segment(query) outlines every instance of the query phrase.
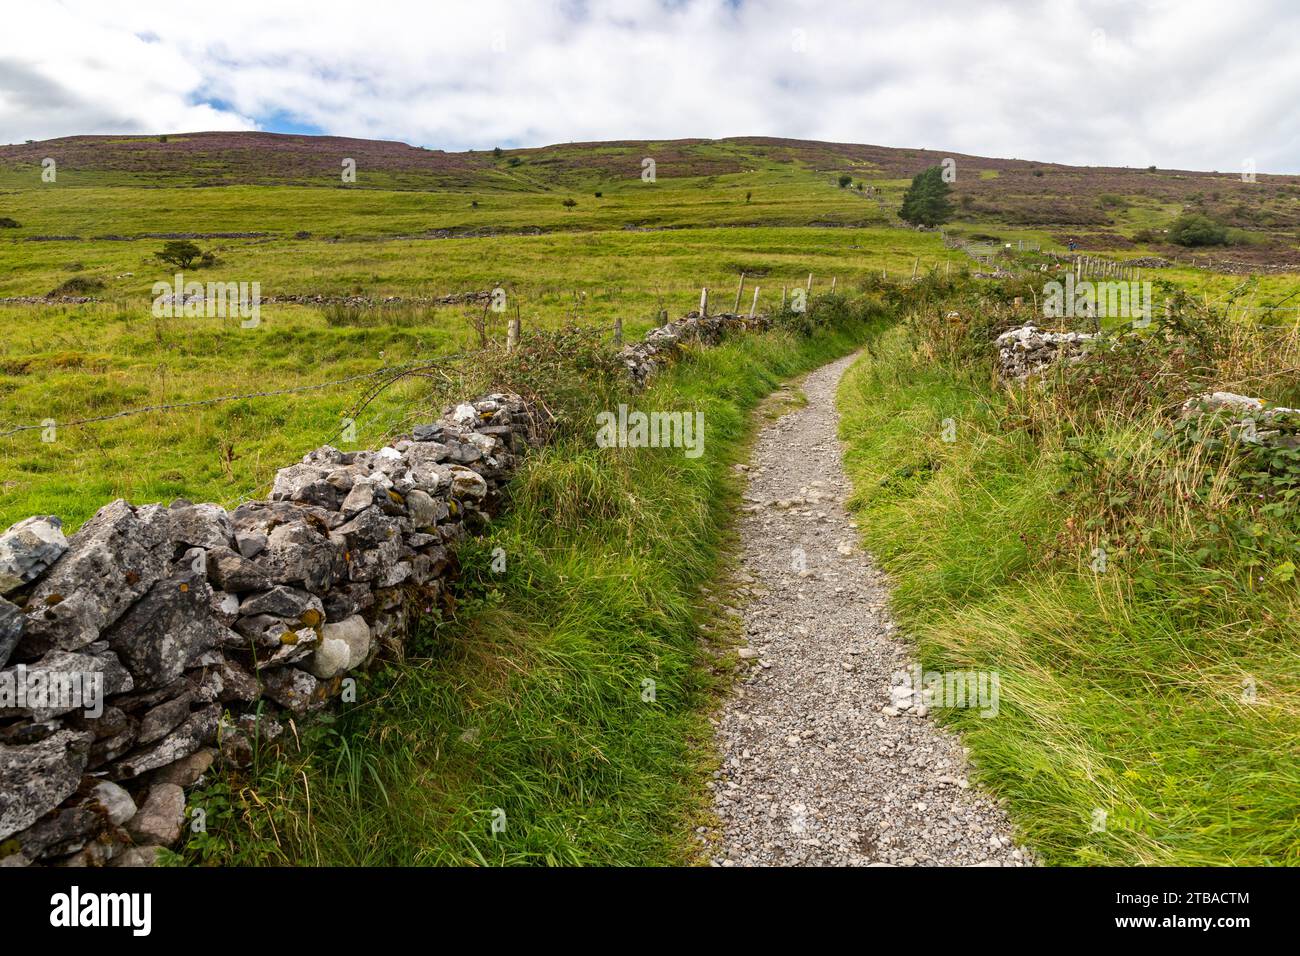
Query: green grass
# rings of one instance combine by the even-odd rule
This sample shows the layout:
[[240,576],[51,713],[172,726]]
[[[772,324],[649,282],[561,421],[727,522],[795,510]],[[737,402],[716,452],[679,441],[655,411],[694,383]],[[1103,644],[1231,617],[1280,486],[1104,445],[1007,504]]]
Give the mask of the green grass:
[[[1022,836],[1047,862],[1057,864],[1300,864],[1300,819],[1296,811],[1300,747],[1300,599],[1294,587],[1258,587],[1240,562],[1207,568],[1178,550],[1147,549],[1114,557],[1106,573],[1094,572],[1078,501],[1069,494],[1062,430],[1030,435],[1010,425],[1004,399],[983,380],[919,358],[903,327],[886,332],[845,378],[839,396],[853,499],[865,542],[893,576],[893,608],[927,668],[996,670],[1001,680],[1000,712],[994,719],[959,710],[940,712],[971,749],[979,780],[1005,799]],[[1132,450],[1146,440],[1146,430],[1093,434],[1097,446]],[[1100,808],[1110,814],[1105,832],[1093,832],[1093,813]],[[950,417],[957,425],[956,442],[942,441],[942,422]],[[1244,681],[1254,681],[1257,700],[1243,699]]]
[[[621,231],[406,242],[238,244],[220,250],[221,265],[192,273],[198,281],[260,280],[264,295],[300,292],[411,296],[505,287],[510,315],[518,304],[525,330],[570,324],[606,326],[621,317],[627,337],[638,337],[658,322],[660,309],[676,318],[698,304],[700,286],[711,286],[713,309],[732,307],[740,272],[748,272],[744,308],[758,285],[762,312],[779,306],[782,286],[802,285],[815,272],[814,291],[824,291],[833,275],[843,289],[887,269],[896,277],[909,273],[918,258],[932,269],[947,255],[935,235],[883,229],[804,229],[763,227],[634,233]],[[475,343],[471,322],[483,313],[480,305],[374,310],[363,327],[330,325],[326,308],[266,303],[258,328],[244,330],[236,319],[155,319],[142,292],[171,271],[148,257],[159,243],[103,243],[91,248],[51,242],[0,246],[0,260],[18,250],[38,277],[8,292],[51,288],[70,274],[108,277],[111,301],[86,305],[0,306],[7,332],[0,344],[0,429],[52,420],[59,424],[136,408],[313,385],[466,349]],[[0,438],[0,528],[34,513],[58,513],[74,528],[114,496],[141,503],[175,497],[230,503],[266,492],[276,470],[333,436],[367,387],[363,381],[315,391],[59,428],[51,444],[36,430]],[[357,417],[355,447],[370,447],[427,410],[419,402],[421,381],[399,383]],[[492,314],[490,335],[502,341],[507,314]],[[85,269],[69,274],[64,266],[75,256]]]
[[[439,622],[426,621],[405,663],[362,678],[357,704],[304,732],[304,752],[262,761],[247,776],[233,775],[190,797],[191,805],[207,809],[208,834],[192,837],[184,855],[191,862],[239,864],[408,865],[443,864],[681,864],[693,861],[692,820],[706,809],[710,730],[705,718],[712,692],[727,669],[703,650],[696,622],[710,618],[699,589],[719,571],[735,488],[728,465],[742,457],[751,428],[749,411],[781,380],[843,355],[866,335],[862,318],[812,338],[774,332],[734,339],[715,349],[695,352],[632,400],[637,408],[704,412],[706,453],[693,461],[674,449],[596,449],[593,425],[531,457],[510,485],[512,506],[483,539],[463,546],[459,607]],[[493,574],[490,555],[500,546],[508,557],[505,574]],[[504,831],[492,832],[497,810],[504,811]]]

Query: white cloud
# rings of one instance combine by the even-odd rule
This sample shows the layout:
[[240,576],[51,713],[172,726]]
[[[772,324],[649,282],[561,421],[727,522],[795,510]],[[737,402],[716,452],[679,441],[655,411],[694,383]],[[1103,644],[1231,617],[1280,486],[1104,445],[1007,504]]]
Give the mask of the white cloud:
[[160,132],[305,126],[333,134],[392,139],[449,150],[585,140],[771,135],[930,148],[1059,162],[1236,170],[1247,155],[1264,171],[1300,171],[1300,135],[1289,119],[1300,96],[1300,11],[1284,0],[1234,3],[1230,16],[1212,0],[1157,0],[1122,4],[1097,0],[1058,0],[1040,5],[942,0],[855,4],[822,0],[527,2],[501,0],[337,3],[234,0],[176,8],[175,2],[69,0],[13,7],[0,40],[0,141],[85,133]]

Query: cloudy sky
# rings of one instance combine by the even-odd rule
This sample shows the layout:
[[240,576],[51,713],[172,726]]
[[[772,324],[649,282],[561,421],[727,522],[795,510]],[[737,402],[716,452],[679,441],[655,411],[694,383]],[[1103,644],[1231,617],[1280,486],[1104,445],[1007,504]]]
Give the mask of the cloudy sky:
[[309,132],[387,139],[452,150],[592,140],[766,135],[940,149],[982,155],[1074,163],[1236,170],[1252,158],[1261,172],[1300,172],[1300,9],[1295,0],[1196,0],[997,2],[974,0],[471,0],[348,0],[234,0],[180,4],[172,0],[6,0],[0,46],[0,143],[87,133],[152,133],[231,129]]

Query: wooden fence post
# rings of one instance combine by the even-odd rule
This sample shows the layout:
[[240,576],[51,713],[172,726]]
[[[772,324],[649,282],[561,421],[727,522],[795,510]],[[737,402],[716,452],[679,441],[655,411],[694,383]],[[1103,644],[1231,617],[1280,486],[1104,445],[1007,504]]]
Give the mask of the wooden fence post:
[[701,318],[707,316],[708,300],[708,291],[707,287],[703,287],[701,293],[699,309]]
[[521,321],[517,308],[516,315],[509,322],[507,332],[507,338],[506,347],[507,351],[512,351],[518,346],[521,329]]
[[807,280],[806,288],[806,292],[810,293],[813,280],[813,275],[814,274],[810,273]]
[[760,286],[755,286],[749,314],[750,319],[754,317],[756,313],[756,308],[760,291]]
[[733,314],[738,314],[745,281],[745,274],[743,271],[740,275],[739,285],[737,289],[734,306],[733,307]]
[[617,346],[621,345],[623,341],[623,327],[621,317],[616,317],[614,323],[613,344]]

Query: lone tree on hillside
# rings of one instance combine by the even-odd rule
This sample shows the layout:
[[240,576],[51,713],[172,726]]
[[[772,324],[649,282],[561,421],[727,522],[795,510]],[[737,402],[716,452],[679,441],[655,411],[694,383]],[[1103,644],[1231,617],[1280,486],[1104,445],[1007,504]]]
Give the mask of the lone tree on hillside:
[[1188,247],[1223,245],[1228,243],[1228,233],[1226,227],[1199,213],[1183,213],[1169,227],[1168,236],[1169,242]]
[[156,256],[165,263],[171,264],[182,270],[188,269],[203,256],[202,250],[192,242],[184,240],[167,241],[163,248]]
[[899,212],[900,218],[912,224],[933,227],[951,220],[953,211],[949,198],[950,186],[943,178],[943,169],[939,166],[933,166],[916,175],[904,194]]

